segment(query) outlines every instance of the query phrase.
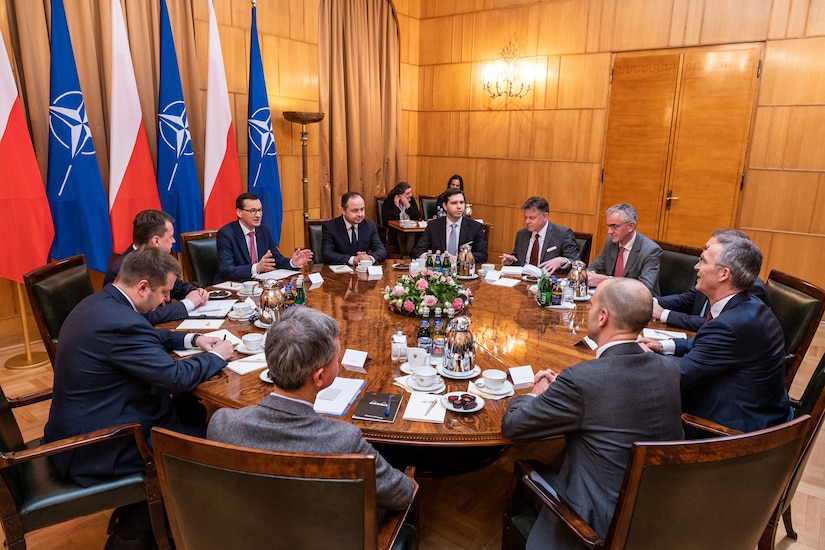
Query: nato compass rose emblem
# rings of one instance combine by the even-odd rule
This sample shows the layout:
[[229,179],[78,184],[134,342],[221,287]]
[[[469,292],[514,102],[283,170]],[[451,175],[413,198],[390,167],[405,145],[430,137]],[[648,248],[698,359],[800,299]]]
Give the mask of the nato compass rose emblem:
[[167,186],[167,191],[171,190],[172,185],[178,168],[181,156],[193,156],[191,136],[184,101],[174,101],[166,106],[159,115],[159,128],[160,134],[165,144],[175,152],[176,163]]
[[[69,91],[58,96],[49,108],[49,120],[50,132],[58,143],[70,151],[72,161],[79,155],[95,155],[95,152],[83,97],[80,91]],[[66,173],[57,196],[61,196],[72,169],[73,162],[69,162]]]
[[[266,157],[276,155],[276,149],[272,129],[270,111],[269,107],[262,107],[254,112],[248,120],[248,132],[249,140],[260,153],[261,160]],[[252,185],[255,188],[260,174],[262,163],[259,163],[256,172]]]

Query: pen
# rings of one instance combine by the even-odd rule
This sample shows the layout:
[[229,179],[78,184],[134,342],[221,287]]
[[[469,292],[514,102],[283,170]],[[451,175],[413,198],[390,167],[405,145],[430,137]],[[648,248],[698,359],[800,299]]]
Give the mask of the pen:
[[388,401],[388,403],[386,407],[384,412],[384,416],[387,417],[389,416],[392,402],[392,395],[390,395]]
[[432,400],[434,401],[431,401],[429,406],[425,412],[425,415],[423,416],[427,416],[435,405],[436,404],[436,400]]
[[223,338],[224,342],[226,339],[226,333],[224,333]]

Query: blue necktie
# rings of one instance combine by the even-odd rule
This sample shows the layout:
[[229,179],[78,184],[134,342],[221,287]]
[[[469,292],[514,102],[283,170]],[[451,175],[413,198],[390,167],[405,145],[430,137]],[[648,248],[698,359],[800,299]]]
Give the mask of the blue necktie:
[[447,249],[449,254],[453,255],[453,256],[457,255],[457,224],[453,223],[451,226],[451,231],[449,236]]

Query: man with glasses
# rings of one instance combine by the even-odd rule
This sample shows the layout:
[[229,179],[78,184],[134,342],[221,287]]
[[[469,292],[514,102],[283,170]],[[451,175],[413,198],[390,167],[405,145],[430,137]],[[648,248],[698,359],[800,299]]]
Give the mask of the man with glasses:
[[758,247],[750,240],[730,235],[716,235],[716,243],[708,243],[695,267],[697,274],[696,290],[708,297],[712,319],[699,328],[694,338],[657,341],[639,338],[652,351],[675,355],[681,371],[682,406],[684,411],[737,430],[748,432],[776,425],[788,419],[789,401],[784,386],[784,338],[782,328],[769,307],[762,301],[749,293],[761,268],[762,256]]
[[640,280],[651,292],[654,297],[660,295],[658,280],[662,250],[655,242],[636,231],[638,217],[634,208],[626,203],[620,203],[610,207],[606,212],[608,235],[602,251],[588,268],[588,279],[590,286],[596,286],[610,277],[626,277]]
[[261,224],[263,209],[259,197],[252,193],[243,193],[236,198],[236,213],[239,221],[228,223],[218,231],[217,238],[218,270],[214,283],[226,280],[248,280],[259,274],[278,269],[299,269],[303,264],[312,259],[312,251],[307,249],[297,249],[290,259],[283,256],[278,250],[272,238],[269,228]]

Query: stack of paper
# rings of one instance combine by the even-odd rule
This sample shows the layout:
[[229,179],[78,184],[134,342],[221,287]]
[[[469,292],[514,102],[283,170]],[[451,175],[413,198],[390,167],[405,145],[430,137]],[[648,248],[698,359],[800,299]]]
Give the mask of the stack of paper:
[[322,414],[341,416],[345,413],[349,405],[355,401],[365,383],[362,379],[336,377],[332,384],[317,395],[314,405],[314,409],[317,413]]
[[227,300],[209,300],[200,306],[193,309],[189,314],[189,318],[204,318],[221,319],[227,316],[236,301],[235,299],[229,299]]
[[228,369],[236,373],[241,375],[260,370],[267,367],[266,357],[264,352],[249,356],[239,360],[232,361],[227,364]]
[[446,409],[440,402],[441,397],[433,394],[420,392],[411,392],[407,406],[403,415],[403,419],[408,420],[437,423],[443,423],[446,415]]

